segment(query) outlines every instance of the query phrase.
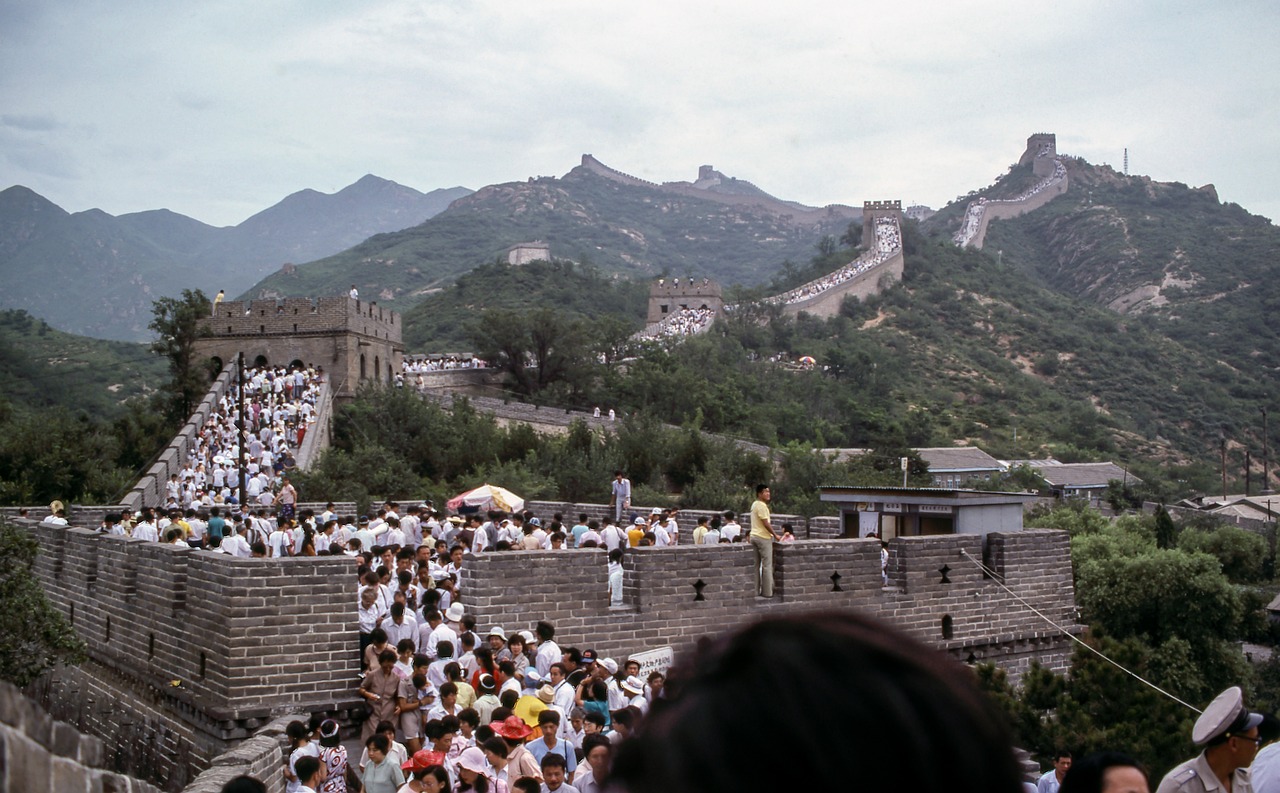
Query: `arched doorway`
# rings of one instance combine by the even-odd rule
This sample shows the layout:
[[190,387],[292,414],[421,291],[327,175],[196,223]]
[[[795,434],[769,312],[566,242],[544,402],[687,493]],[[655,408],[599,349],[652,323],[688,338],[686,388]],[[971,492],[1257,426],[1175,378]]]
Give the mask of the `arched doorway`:
[[380,356],[375,356],[374,367],[373,373],[375,381],[380,381]]
[[253,367],[259,369],[264,369],[269,366],[269,362],[266,356],[259,354],[254,360]]

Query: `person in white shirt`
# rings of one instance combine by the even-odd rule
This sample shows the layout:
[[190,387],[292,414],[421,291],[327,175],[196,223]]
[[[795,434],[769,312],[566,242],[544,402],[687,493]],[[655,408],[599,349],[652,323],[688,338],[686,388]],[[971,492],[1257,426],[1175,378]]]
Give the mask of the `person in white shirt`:
[[417,647],[418,637],[418,625],[410,610],[406,608],[404,604],[395,601],[389,608],[389,619],[383,621],[381,626],[387,634],[389,643],[393,646],[398,646],[401,640],[407,639],[413,642]]
[[622,547],[626,541],[626,537],[625,532],[614,523],[610,521],[601,533],[601,540],[607,550],[611,551]]
[[555,634],[554,626],[545,621],[540,621],[535,629],[539,644],[537,653],[535,657],[535,666],[540,676],[544,678],[548,676],[552,664],[560,662],[562,655],[560,648],[553,639]]
[[719,533],[722,538],[730,542],[735,542],[741,533],[741,527],[736,521],[736,515],[731,511],[726,511],[723,515],[725,521],[721,527]]
[[227,533],[222,542],[222,547],[225,552],[240,558],[250,558],[252,555],[252,550],[250,545],[246,539],[242,536],[232,527],[227,527]]

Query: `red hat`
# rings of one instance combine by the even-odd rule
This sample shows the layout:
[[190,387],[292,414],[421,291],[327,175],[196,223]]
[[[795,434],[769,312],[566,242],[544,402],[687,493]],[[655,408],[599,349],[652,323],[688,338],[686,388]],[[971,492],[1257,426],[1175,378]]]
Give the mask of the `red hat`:
[[407,772],[414,772],[421,771],[433,766],[443,766],[446,759],[445,753],[424,749],[414,753],[409,760],[402,764],[401,769]]
[[532,733],[532,729],[519,716],[511,715],[501,722],[495,721],[489,725],[497,735],[509,740],[522,740]]

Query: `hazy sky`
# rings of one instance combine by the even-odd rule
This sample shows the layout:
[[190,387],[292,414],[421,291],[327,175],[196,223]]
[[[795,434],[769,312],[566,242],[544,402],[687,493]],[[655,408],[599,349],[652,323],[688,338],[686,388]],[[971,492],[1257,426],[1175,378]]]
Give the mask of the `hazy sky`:
[[988,183],[1020,154],[1029,133],[1055,132],[1060,151],[1120,167],[1127,146],[1131,172],[1197,186],[1212,181],[1222,198],[1274,219],[1280,217],[1280,3],[1258,2],[910,2],[610,2],[455,0],[436,2],[317,0],[175,3],[162,0],[0,0],[0,188],[23,183],[72,212],[97,206],[113,214],[165,207],[217,225],[232,224],[304,187],[331,193],[370,172],[422,190],[459,185],[472,188],[539,175],[562,175],[587,151],[613,167],[655,181],[693,179],[701,163],[752,182],[780,197],[816,204],[890,198],[935,206]]

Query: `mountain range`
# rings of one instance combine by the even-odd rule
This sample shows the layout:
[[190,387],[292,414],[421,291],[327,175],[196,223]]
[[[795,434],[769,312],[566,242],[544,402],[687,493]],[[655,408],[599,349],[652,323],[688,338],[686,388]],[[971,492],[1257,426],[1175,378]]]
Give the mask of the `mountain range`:
[[650,183],[612,169],[585,154],[581,164],[560,177],[545,177],[488,186],[452,204],[446,211],[412,228],[376,236],[351,249],[289,271],[273,273],[248,291],[246,298],[341,293],[354,283],[363,295],[376,295],[380,302],[403,310],[479,265],[491,263],[519,243],[546,242],[552,257],[592,265],[607,273],[645,280],[662,275],[708,277],[726,284],[754,285],[768,281],[785,261],[806,261],[823,235],[841,236],[861,213],[848,206],[809,207],[775,198],[751,183],[730,177],[703,165],[695,182]]
[[101,338],[136,341],[148,338],[152,302],[156,297],[177,295],[185,288],[201,288],[211,296],[221,288],[233,296],[272,271],[344,250],[376,234],[416,225],[472,191],[459,187],[421,192],[369,174],[333,195],[303,189],[232,227],[215,227],[164,209],[114,216],[96,209],[71,214],[26,187],[14,186],[0,192],[0,308],[22,309],[62,330]]

